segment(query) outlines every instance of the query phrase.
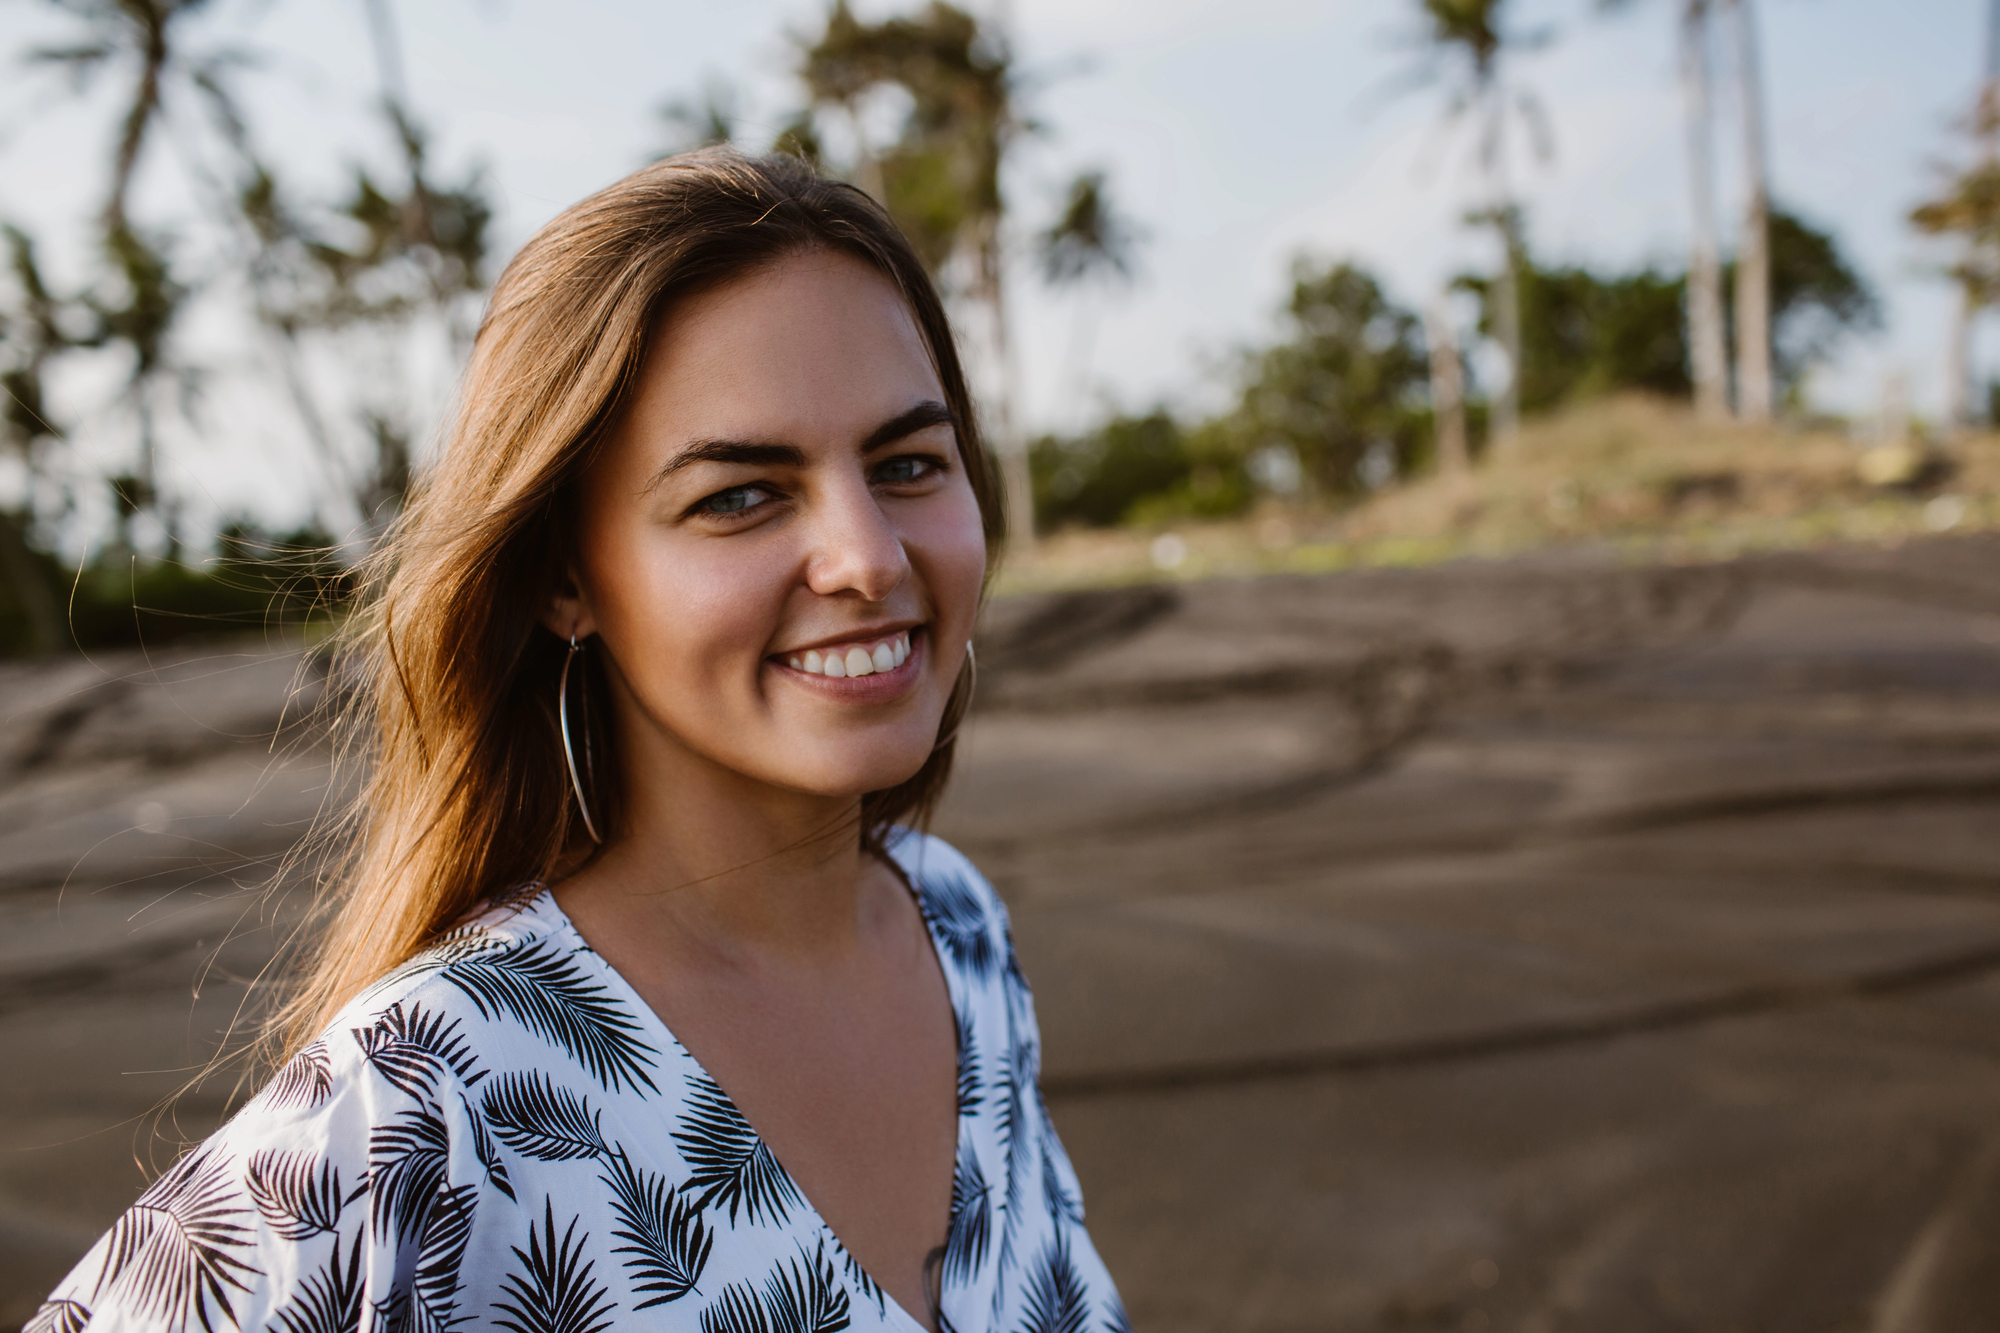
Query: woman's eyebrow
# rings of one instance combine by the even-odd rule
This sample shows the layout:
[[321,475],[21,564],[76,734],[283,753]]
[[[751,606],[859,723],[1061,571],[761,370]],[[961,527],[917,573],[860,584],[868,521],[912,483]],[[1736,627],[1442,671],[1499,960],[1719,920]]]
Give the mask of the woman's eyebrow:
[[929,427],[942,424],[957,427],[956,416],[948,406],[935,400],[924,400],[878,426],[863,441],[860,452],[865,455]]
[[[699,462],[760,466],[803,468],[808,462],[805,452],[796,446],[770,441],[712,439],[695,441],[682,448],[652,477],[645,490],[653,490],[674,472]],[[956,417],[948,406],[935,400],[925,400],[877,426],[864,440],[859,451],[865,455],[932,426],[943,424],[956,426]]]
[[693,442],[682,449],[661,468],[644,488],[650,492],[674,472],[698,462],[803,468],[808,463],[804,451],[793,445],[774,442],[717,439]]

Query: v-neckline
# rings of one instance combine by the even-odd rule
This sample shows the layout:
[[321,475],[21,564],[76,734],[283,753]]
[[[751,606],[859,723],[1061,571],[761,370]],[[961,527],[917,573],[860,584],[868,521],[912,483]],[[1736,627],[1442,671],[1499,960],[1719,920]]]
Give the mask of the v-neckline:
[[[643,1024],[649,1023],[664,1040],[663,1050],[678,1050],[750,1130],[760,1147],[777,1163],[812,1221],[832,1242],[844,1264],[865,1275],[880,1297],[880,1309],[901,1321],[903,1333],[928,1333],[927,1329],[854,1257],[800,1184],[720,1082],[674,1034],[664,1020],[615,967],[585,939],[555,897],[552,886],[544,884],[531,908],[546,908],[556,923],[592,960],[591,964],[635,1006]],[[957,1030],[967,1009],[961,991],[962,981],[953,968],[916,876],[889,851],[884,858],[911,895],[945,983],[956,1039],[954,1044],[955,1088],[962,1085],[966,1034]],[[968,1110],[954,1091],[954,1164],[967,1132]],[[955,1189],[947,1218],[946,1238],[956,1224],[959,1201]],[[955,1325],[944,1313],[944,1285],[940,1281],[938,1303],[941,1330]]]

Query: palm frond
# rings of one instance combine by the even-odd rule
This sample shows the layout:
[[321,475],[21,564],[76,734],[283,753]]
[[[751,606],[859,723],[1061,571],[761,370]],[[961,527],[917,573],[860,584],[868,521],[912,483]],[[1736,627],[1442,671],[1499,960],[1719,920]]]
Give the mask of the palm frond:
[[702,1311],[699,1320],[700,1333],[772,1333],[770,1320],[755,1290],[747,1284],[732,1284],[726,1287],[717,1301]]
[[1132,1333],[1132,1327],[1125,1308],[1120,1297],[1114,1291],[1108,1298],[1105,1314],[1105,1323],[1106,1333]]
[[91,1310],[79,1301],[67,1299],[44,1302],[22,1327],[21,1333],[83,1333],[91,1318]]
[[882,1289],[853,1256],[842,1247],[841,1251],[843,1267],[850,1285],[865,1300],[872,1302],[880,1313],[885,1313],[885,1295]]
[[249,1291],[239,1275],[262,1273],[235,1251],[249,1249],[253,1229],[235,1219],[250,1215],[231,1178],[229,1159],[210,1145],[193,1152],[161,1177],[110,1229],[95,1294],[113,1286],[128,1294],[120,1304],[138,1316],[154,1316],[161,1324],[186,1325],[191,1314],[206,1329],[212,1328],[210,1304],[228,1323],[236,1322],[228,1288]]
[[[1041,1135],[1042,1181],[1045,1201],[1053,1217],[1059,1222],[1081,1223],[1084,1216],[1083,1204],[1079,1192],[1070,1188],[1064,1169],[1069,1166],[1067,1155],[1061,1144],[1045,1103],[1037,1090],[1036,1099],[1040,1114]],[[1068,1179],[1074,1179],[1073,1168],[1069,1168]]]
[[285,1065],[265,1088],[262,1095],[269,1106],[286,1108],[309,1108],[323,1103],[332,1092],[331,1057],[324,1040],[316,1040],[302,1049]]
[[939,942],[961,969],[981,978],[987,978],[1000,960],[987,911],[981,896],[965,876],[948,871],[927,874],[917,883],[918,895],[926,918]]
[[461,1101],[465,1108],[471,1129],[473,1149],[490,1183],[511,1201],[516,1197],[497,1143],[482,1116],[474,1110],[468,1098],[461,1094]]
[[954,1007],[954,1016],[957,1039],[957,1104],[959,1116],[966,1117],[975,1112],[981,1099],[981,1083],[977,1048],[973,1036],[973,1028],[970,1016]]
[[633,1291],[653,1294],[633,1307],[640,1310],[680,1299],[696,1289],[714,1239],[702,1220],[700,1206],[676,1192],[661,1174],[636,1168],[623,1151],[610,1153],[606,1162],[609,1174],[599,1177],[615,1192],[614,1209],[623,1228],[613,1232],[614,1237],[629,1242],[611,1252],[633,1256],[622,1262],[634,1279]]
[[357,1228],[348,1257],[342,1262],[340,1241],[336,1235],[332,1254],[324,1265],[307,1276],[287,1302],[276,1310],[267,1326],[271,1333],[348,1333],[361,1327],[365,1290],[361,1261],[366,1232]]
[[637,1036],[642,1024],[600,983],[592,980],[567,951],[547,940],[535,939],[517,945],[476,947],[471,939],[451,947],[458,952],[440,968],[439,975],[471,999],[484,1018],[504,1014],[559,1047],[604,1086],[614,1092],[628,1085],[658,1091],[646,1069],[657,1065],[657,1053]]
[[1088,1292],[1070,1257],[1065,1230],[1057,1228],[1036,1265],[1029,1280],[1021,1333],[1082,1333],[1089,1315]]
[[439,1194],[446,1177],[449,1144],[446,1124],[436,1108],[430,1106],[399,1112],[392,1123],[374,1127],[369,1143],[369,1180],[373,1221],[378,1231],[395,1235],[399,1244],[416,1239],[424,1229],[433,1199]]
[[282,1238],[295,1241],[336,1230],[347,1199],[341,1188],[339,1174],[330,1159],[316,1158],[312,1153],[265,1150],[252,1155],[246,1172],[250,1193],[259,1212]]
[[764,1287],[764,1305],[773,1333],[838,1333],[850,1323],[850,1304],[846,1289],[838,1281],[822,1241],[815,1255],[807,1257],[801,1247],[799,1257],[775,1269],[767,1278]]
[[691,1082],[690,1104],[672,1135],[691,1171],[683,1190],[698,1191],[697,1208],[725,1205],[733,1225],[739,1204],[753,1223],[766,1213],[778,1224],[787,1221],[791,1209],[804,1201],[782,1166],[720,1087],[704,1074]]
[[555,1235],[551,1200],[545,1200],[545,1216],[539,1232],[531,1221],[528,1250],[510,1247],[524,1267],[508,1274],[501,1287],[510,1299],[495,1303],[495,1309],[513,1317],[494,1320],[495,1325],[519,1333],[599,1333],[613,1324],[609,1316],[616,1308],[604,1286],[591,1280],[595,1261],[582,1261],[589,1235],[574,1237],[578,1219],[573,1217],[559,1242]]
[[946,1240],[942,1274],[944,1282],[959,1285],[971,1282],[983,1266],[991,1236],[990,1188],[970,1141],[961,1146],[953,1177],[950,1222]]
[[448,1072],[468,1088],[485,1078],[487,1071],[476,1069],[473,1054],[455,1019],[447,1023],[442,1013],[428,1012],[417,1005],[397,1002],[384,1011],[370,1027],[350,1030],[366,1060],[392,1084],[409,1096],[427,1099],[435,1095],[436,1081]]
[[472,1232],[477,1187],[469,1184],[441,1191],[432,1204],[420,1244],[412,1286],[414,1323],[417,1333],[447,1333],[458,1324],[470,1321],[471,1314],[455,1314],[461,1284],[459,1274]]
[[560,1161],[609,1156],[610,1150],[601,1128],[601,1112],[591,1110],[587,1099],[555,1083],[548,1075],[538,1072],[505,1074],[488,1087],[482,1100],[481,1117],[504,1144],[539,1161]]

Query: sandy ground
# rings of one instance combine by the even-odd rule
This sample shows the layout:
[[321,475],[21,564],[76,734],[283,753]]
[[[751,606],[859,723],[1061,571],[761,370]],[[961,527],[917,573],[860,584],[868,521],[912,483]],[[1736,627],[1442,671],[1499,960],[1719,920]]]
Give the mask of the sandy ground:
[[[1090,1225],[1142,1330],[1940,1330],[2000,1326],[2000,538],[1969,537],[1692,567],[1628,567],[1594,556],[1019,597],[992,608],[965,767],[937,827],[978,859],[1006,895],[1042,1013],[1050,1103],[1086,1187]],[[16,1322],[172,1152],[147,1129],[146,1112],[206,1057],[286,921],[263,921],[254,887],[324,799],[325,768],[306,738],[270,736],[317,682],[286,654],[211,650],[0,671],[0,1315]],[[180,1101],[180,1130],[199,1135],[222,1113],[226,1084]]]

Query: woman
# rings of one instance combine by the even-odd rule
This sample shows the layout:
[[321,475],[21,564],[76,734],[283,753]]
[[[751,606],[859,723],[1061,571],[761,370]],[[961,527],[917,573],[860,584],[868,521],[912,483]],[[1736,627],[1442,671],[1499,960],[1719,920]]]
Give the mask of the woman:
[[740,1330],[1124,1328],[1124,1311],[1082,1227],[1081,1196],[1036,1088],[1039,1039],[1000,903],[974,869],[945,844],[914,832],[941,790],[976,675],[969,642],[1000,515],[944,311],[916,256],[877,205],[795,161],[712,150],[655,165],[568,210],[521,250],[495,288],[450,439],[371,576],[370,612],[354,632],[370,777],[321,949],[281,1022],[286,1058],[276,1078],[223,1129],[165,1174],[66,1279],[31,1327],[304,1329],[493,1326],[529,1333],[639,1327]]

